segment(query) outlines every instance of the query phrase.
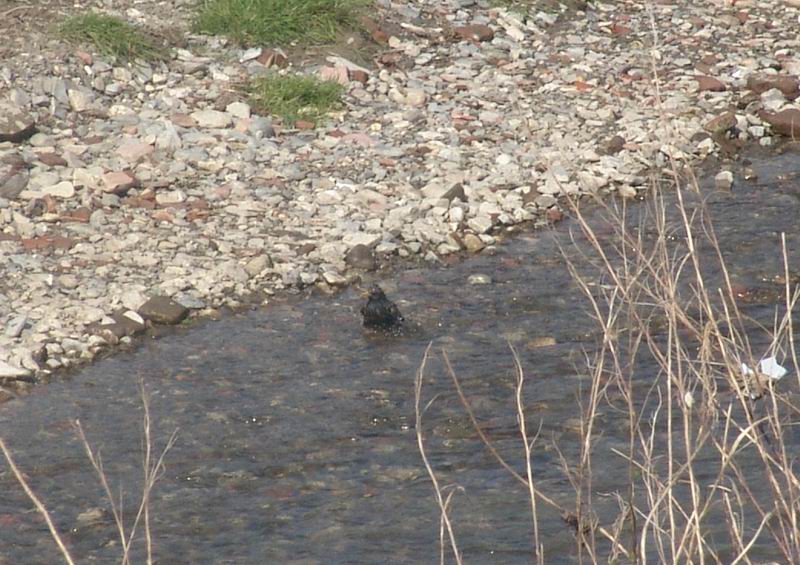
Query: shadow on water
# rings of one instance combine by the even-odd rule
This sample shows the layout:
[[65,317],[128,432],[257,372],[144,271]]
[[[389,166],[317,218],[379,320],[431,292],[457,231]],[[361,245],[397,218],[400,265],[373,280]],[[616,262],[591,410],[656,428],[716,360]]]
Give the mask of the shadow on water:
[[[524,235],[500,248],[494,256],[478,256],[453,267],[409,270],[381,284],[420,330],[397,338],[364,333],[357,314],[362,302],[356,290],[276,304],[149,342],[137,351],[102,360],[71,379],[39,388],[28,396],[0,406],[0,428],[34,488],[46,502],[79,561],[114,562],[121,554],[112,520],[80,521],[79,514],[107,505],[71,423],[80,418],[91,442],[100,448],[112,485],[124,485],[126,516],[133,515],[141,485],[141,404],[138,388],[142,379],[151,397],[151,409],[161,444],[176,427],[180,431],[152,503],[156,553],[164,563],[411,563],[429,563],[438,560],[439,521],[431,486],[416,449],[413,380],[427,343],[433,339],[434,352],[446,348],[478,416],[501,452],[523,473],[523,459],[514,410],[514,368],[506,340],[516,345],[527,375],[526,394],[531,427],[542,427],[534,458],[540,488],[568,505],[574,494],[560,467],[554,444],[569,458],[578,453],[577,395],[589,383],[582,374],[583,352],[592,350],[598,336],[584,301],[563,265],[558,244],[568,244],[569,221],[554,231]],[[436,355],[425,383],[425,396],[438,398],[425,417],[428,456],[445,483],[458,483],[466,492],[455,497],[452,515],[467,563],[530,563],[530,507],[523,490],[495,463],[478,440]],[[778,234],[785,230],[794,265],[800,265],[797,185],[777,177],[798,168],[795,154],[764,158],[758,165],[759,180],[710,197],[712,213],[737,285],[757,296],[749,313],[770,323],[782,291],[773,278],[782,272]],[[60,561],[46,528],[9,473],[0,474],[0,563],[51,563]],[[557,514],[544,509],[541,530],[551,562],[574,561],[575,542]],[[623,488],[626,480],[610,472],[599,475],[594,487],[601,493]],[[615,440],[615,423],[605,414],[603,448],[626,444],[623,430]],[[491,275],[492,285],[470,285],[465,281],[475,272]],[[620,462],[610,454],[597,456],[611,469]]]

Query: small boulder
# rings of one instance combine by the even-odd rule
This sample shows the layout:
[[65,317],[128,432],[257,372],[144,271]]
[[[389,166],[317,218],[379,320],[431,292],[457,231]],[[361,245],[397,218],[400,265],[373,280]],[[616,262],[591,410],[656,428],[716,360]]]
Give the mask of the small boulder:
[[165,296],[156,296],[151,298],[139,308],[138,313],[145,319],[157,324],[171,325],[178,324],[186,318],[189,312],[188,308]]
[[348,251],[345,257],[345,261],[348,266],[358,269],[369,271],[375,270],[377,266],[375,258],[372,251],[368,246],[361,244],[356,244]]
[[795,99],[800,93],[800,82],[797,77],[784,75],[753,74],[748,77],[747,82],[747,88],[754,93],[759,95],[772,89],[778,89],[787,99]]
[[729,190],[732,188],[734,177],[732,171],[720,171],[715,177],[715,188],[718,190]]
[[763,111],[759,112],[759,117],[770,125],[773,131],[777,134],[795,138],[800,137],[800,109],[790,108],[774,113]]
[[699,75],[694,77],[698,84],[698,91],[702,92],[706,91],[711,92],[722,92],[726,90],[726,85],[718,79],[714,77],[702,75]]
[[453,29],[456,35],[463,39],[479,42],[491,41],[494,37],[494,31],[489,26],[481,24],[458,26]]

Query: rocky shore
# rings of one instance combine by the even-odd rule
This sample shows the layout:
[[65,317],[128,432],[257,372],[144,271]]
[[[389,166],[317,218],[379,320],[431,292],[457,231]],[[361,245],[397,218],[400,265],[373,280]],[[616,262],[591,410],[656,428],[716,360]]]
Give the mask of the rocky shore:
[[[373,62],[357,64],[336,50],[307,57],[288,55],[293,70],[341,81],[346,87],[345,108],[319,124],[299,122],[291,130],[267,115],[257,115],[237,86],[283,62],[283,54],[270,46],[237,47],[220,38],[191,34],[191,2],[113,2],[117,15],[152,30],[179,36],[165,62],[119,62],[61,40],[47,27],[31,24],[42,15],[20,5],[0,23],[6,38],[0,65],[0,222],[0,378],[5,396],[13,396],[12,383],[30,383],[44,374],[82,362],[144,330],[149,323],[174,323],[236,304],[252,293],[270,294],[312,285],[332,288],[347,284],[391,259],[417,256],[433,263],[451,254],[482,252],[506,227],[529,221],[541,226],[560,219],[563,194],[613,194],[631,197],[673,158],[689,165],[717,152],[730,157],[743,141],[771,145],[800,125],[800,39],[797,30],[800,7],[795,0],[672,2],[668,0],[597,2],[563,12],[532,9],[524,16],[480,0],[377,1],[378,9],[364,23]],[[717,185],[728,189],[736,177],[722,170]],[[84,2],[84,9],[102,9],[106,2]]]

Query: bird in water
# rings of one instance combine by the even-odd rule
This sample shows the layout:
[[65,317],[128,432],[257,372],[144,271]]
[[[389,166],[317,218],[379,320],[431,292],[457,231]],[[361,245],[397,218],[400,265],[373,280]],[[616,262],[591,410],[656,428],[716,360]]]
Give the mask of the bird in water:
[[377,285],[373,285],[369,291],[367,302],[361,309],[361,313],[363,318],[363,326],[366,328],[380,330],[395,330],[399,328],[404,319],[395,303],[389,300],[382,289]]

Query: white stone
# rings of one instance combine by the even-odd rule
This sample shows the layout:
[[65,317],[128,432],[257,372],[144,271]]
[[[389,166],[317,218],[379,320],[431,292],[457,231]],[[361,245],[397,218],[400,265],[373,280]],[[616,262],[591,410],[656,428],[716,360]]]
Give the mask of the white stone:
[[326,283],[332,286],[342,286],[347,284],[347,279],[338,273],[331,271],[325,271],[322,276]]
[[177,204],[186,201],[187,197],[186,193],[181,189],[176,190],[161,192],[156,193],[156,202],[161,205]]
[[722,171],[715,175],[714,179],[715,183],[715,188],[719,190],[730,190],[733,184],[734,178],[732,171]]
[[244,119],[249,118],[251,113],[251,109],[249,105],[245,103],[236,101],[231,103],[226,106],[226,112],[234,117]]
[[136,311],[132,310],[128,310],[122,314],[123,316],[131,320],[140,325],[145,325],[145,321]]
[[407,105],[414,107],[420,107],[424,105],[427,99],[427,95],[424,90],[420,89],[408,89],[405,95],[404,100]]
[[91,102],[91,95],[81,89],[70,89],[68,92],[69,103],[73,111],[77,112],[81,112],[87,109]]
[[380,234],[361,232],[352,232],[344,235],[342,241],[350,248],[354,247],[357,245],[363,245],[370,247],[377,243],[381,238]]
[[196,111],[191,113],[191,117],[195,120],[199,127],[223,129],[230,126],[232,122],[231,114],[210,109]]
[[19,367],[13,366],[8,363],[4,361],[0,360],[0,379],[5,378],[23,377],[30,375],[30,371],[26,369]]
[[488,232],[493,226],[493,222],[490,216],[479,216],[478,217],[472,218],[467,221],[467,226],[474,231],[479,234]]
[[75,194],[75,189],[73,183],[69,181],[63,181],[56,184],[43,188],[42,193],[59,198],[72,198]]
[[760,97],[763,105],[766,110],[774,112],[780,111],[786,103],[786,99],[781,91],[775,88],[773,88],[762,93]]
[[270,260],[268,256],[264,255],[260,255],[255,257],[248,261],[244,267],[244,269],[250,277],[254,277],[258,275],[264,271],[270,264]]
[[239,57],[239,61],[243,63],[258,58],[261,54],[263,50],[261,47],[256,47],[254,48],[250,48],[245,50],[241,52]]

